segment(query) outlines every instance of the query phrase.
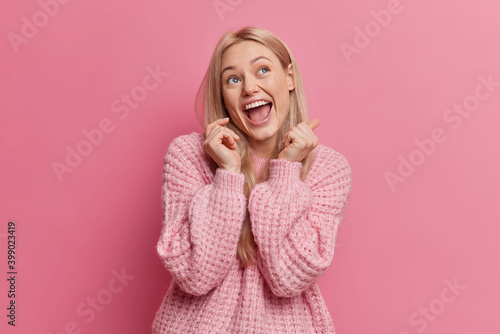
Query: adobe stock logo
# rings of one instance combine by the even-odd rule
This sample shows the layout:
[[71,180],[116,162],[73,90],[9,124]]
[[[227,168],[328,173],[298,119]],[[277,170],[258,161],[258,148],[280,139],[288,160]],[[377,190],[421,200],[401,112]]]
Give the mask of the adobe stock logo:
[[[444,313],[449,306],[456,301],[468,287],[459,283],[457,278],[455,277],[452,283],[447,279],[444,280],[445,287],[441,290],[439,296],[433,299],[426,305],[419,307],[418,311],[413,312],[408,318],[408,324],[413,327],[414,327],[417,333],[423,333],[429,326],[429,324],[437,320],[440,315]],[[412,332],[406,331],[401,331],[397,334],[409,334]]]
[[[127,274],[124,267],[119,272],[114,268],[111,272],[112,276],[108,281],[106,286],[90,296],[76,306],[75,314],[83,318],[84,324],[89,324],[95,320],[98,314],[103,311],[110,305],[117,295],[122,293],[125,288],[135,279],[135,276]],[[82,325],[82,319],[78,320],[71,320],[66,323],[63,330],[59,330],[55,332],[49,332],[49,334],[79,334],[83,333]]]
[[231,12],[244,1],[242,0],[214,0],[212,3],[215,10],[220,20],[223,21],[224,19],[224,13],[229,12]]
[[[384,176],[391,192],[395,192],[397,183],[404,183],[416,170],[416,168],[422,166],[424,162],[436,152],[438,145],[444,143],[448,138],[445,129],[437,127],[430,131],[430,138],[414,139],[415,149],[410,152],[406,157],[402,155],[398,155],[399,164],[395,172],[389,171],[385,171]],[[471,118],[472,113],[479,109],[481,103],[489,98],[495,91],[497,87],[500,87],[500,82],[493,81],[492,74],[489,74],[487,78],[478,75],[479,84],[475,88],[474,93],[467,96],[463,99],[462,103],[454,103],[452,108],[447,109],[442,116],[443,121],[450,124],[452,129],[457,130],[461,127],[465,119]]]
[[356,26],[353,29],[355,33],[352,44],[345,42],[341,42],[339,46],[348,64],[351,63],[353,54],[360,54],[362,50],[368,47],[374,38],[380,35],[383,29],[384,28],[388,27],[392,20],[393,16],[402,12],[403,8],[399,0],[389,0],[387,4],[387,9],[382,9],[378,11],[371,10],[370,13],[373,19],[364,24],[364,30]]
[[50,19],[55,17],[60,12],[60,5],[68,4],[70,0],[39,0],[38,2],[41,9],[33,14],[30,19],[25,16],[21,17],[22,23],[20,34],[13,32],[7,33],[7,37],[13,49],[16,54],[20,52],[19,48],[21,44],[26,44],[37,35],[40,29],[44,27],[49,23]]

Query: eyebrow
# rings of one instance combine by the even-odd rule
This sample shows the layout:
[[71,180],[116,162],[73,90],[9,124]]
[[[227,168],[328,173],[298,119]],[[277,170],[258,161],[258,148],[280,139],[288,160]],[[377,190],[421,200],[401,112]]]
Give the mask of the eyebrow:
[[[252,64],[256,62],[257,60],[262,59],[266,59],[271,62],[272,62],[271,60],[264,56],[258,56],[254,58],[248,63]],[[221,77],[225,70],[235,69],[235,66],[227,66],[222,70],[221,75]]]

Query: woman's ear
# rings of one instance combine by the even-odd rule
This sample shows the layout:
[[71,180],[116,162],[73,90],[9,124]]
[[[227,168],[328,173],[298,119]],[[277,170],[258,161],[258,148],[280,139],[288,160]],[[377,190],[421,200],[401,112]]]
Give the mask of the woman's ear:
[[295,86],[293,68],[292,64],[291,62],[288,66],[287,71],[288,71],[287,73],[288,87],[289,91],[290,91],[294,90]]

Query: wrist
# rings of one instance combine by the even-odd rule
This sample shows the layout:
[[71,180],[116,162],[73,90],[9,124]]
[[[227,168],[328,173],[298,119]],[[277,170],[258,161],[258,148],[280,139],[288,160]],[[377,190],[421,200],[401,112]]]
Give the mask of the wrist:
[[294,162],[299,162],[301,161],[294,160],[291,158],[284,156],[280,154],[279,154],[277,158],[277,159],[282,160],[284,160],[293,162],[296,161]]
[[242,173],[241,172],[241,166],[221,166],[220,168],[225,170],[231,172],[238,174]]

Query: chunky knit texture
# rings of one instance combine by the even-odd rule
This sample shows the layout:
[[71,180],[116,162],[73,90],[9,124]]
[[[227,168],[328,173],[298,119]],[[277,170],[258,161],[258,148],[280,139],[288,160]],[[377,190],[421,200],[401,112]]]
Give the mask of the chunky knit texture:
[[[299,180],[302,163],[272,158],[269,162],[270,174],[267,181],[256,184],[250,193],[248,204],[243,192],[245,176],[221,169],[212,174],[208,158],[202,147],[204,135],[195,132],[173,139],[165,156],[162,193],[164,219],[156,251],[173,278],[152,324],[153,334],[176,333],[188,334],[229,333],[301,333],[335,333],[334,324],[316,282],[332,262],[335,242],[351,188],[352,176],[350,167],[344,156],[329,147],[319,144],[314,150],[314,161],[306,180]],[[247,207],[249,212],[255,240],[258,248],[256,265],[242,268],[237,255],[237,246]],[[257,175],[261,175],[267,160],[252,153]]]

